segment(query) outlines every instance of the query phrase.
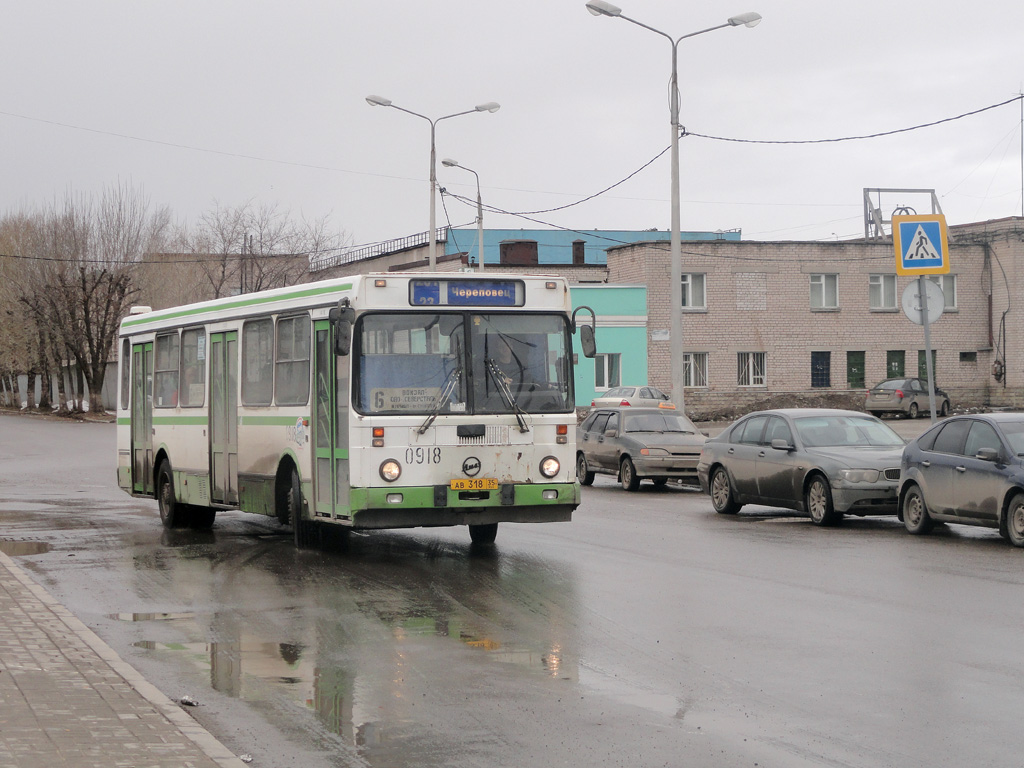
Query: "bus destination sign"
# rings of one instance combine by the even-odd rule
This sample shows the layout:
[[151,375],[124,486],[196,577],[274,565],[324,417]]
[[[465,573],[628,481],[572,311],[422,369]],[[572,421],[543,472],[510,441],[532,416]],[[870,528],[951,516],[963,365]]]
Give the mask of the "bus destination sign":
[[504,307],[521,306],[523,302],[522,282],[514,280],[465,280],[411,280],[410,285],[410,303],[415,306],[493,306]]

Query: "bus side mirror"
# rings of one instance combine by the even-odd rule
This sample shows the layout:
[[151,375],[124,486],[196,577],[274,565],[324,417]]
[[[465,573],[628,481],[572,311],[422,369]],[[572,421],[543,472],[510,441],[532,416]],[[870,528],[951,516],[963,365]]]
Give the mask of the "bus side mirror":
[[[572,314],[570,327],[573,334],[580,330],[580,347],[585,357],[593,359],[596,355],[596,346],[594,326],[596,325],[596,315],[591,307],[582,305],[574,310]],[[576,315],[581,309],[590,312],[592,319],[592,324],[587,326],[577,322]]]
[[356,312],[349,306],[340,306],[331,310],[329,316],[334,329],[334,351],[337,356],[347,356],[351,351],[352,330]]
[[596,344],[594,330],[590,325],[581,325],[579,329],[580,331],[580,341],[582,352],[586,358],[594,358],[596,355]]

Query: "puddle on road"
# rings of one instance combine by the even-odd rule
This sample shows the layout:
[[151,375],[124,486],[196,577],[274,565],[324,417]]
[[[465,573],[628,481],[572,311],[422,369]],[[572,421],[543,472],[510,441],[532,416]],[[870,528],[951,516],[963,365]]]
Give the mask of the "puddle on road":
[[32,555],[47,553],[51,550],[51,546],[48,542],[0,540],[0,551],[9,556]]

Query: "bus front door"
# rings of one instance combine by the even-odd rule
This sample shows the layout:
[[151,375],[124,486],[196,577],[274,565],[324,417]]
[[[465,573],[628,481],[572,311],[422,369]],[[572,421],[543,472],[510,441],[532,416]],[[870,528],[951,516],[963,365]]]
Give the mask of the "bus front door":
[[348,436],[349,387],[347,357],[335,356],[330,321],[316,321],[314,326],[315,338],[314,387],[314,502],[317,515],[346,518],[351,517]]
[[209,419],[211,474],[211,500],[223,504],[235,504],[238,500],[237,486],[238,462],[238,428],[237,406],[238,352],[237,331],[210,334],[210,351],[211,403]]
[[153,386],[153,342],[132,345],[131,451],[132,455],[132,488],[135,493],[150,494],[154,493],[153,458],[152,400]]

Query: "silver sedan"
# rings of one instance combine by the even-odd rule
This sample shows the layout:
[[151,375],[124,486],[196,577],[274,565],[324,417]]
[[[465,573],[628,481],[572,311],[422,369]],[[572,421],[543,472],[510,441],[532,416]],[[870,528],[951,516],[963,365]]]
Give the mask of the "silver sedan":
[[716,512],[733,515],[745,504],[758,504],[788,508],[807,513],[816,525],[830,525],[840,520],[844,514],[863,515],[896,514],[901,454],[906,441],[877,418],[857,411],[805,408],[761,411],[745,416],[705,444],[697,470],[703,491],[710,494]]

